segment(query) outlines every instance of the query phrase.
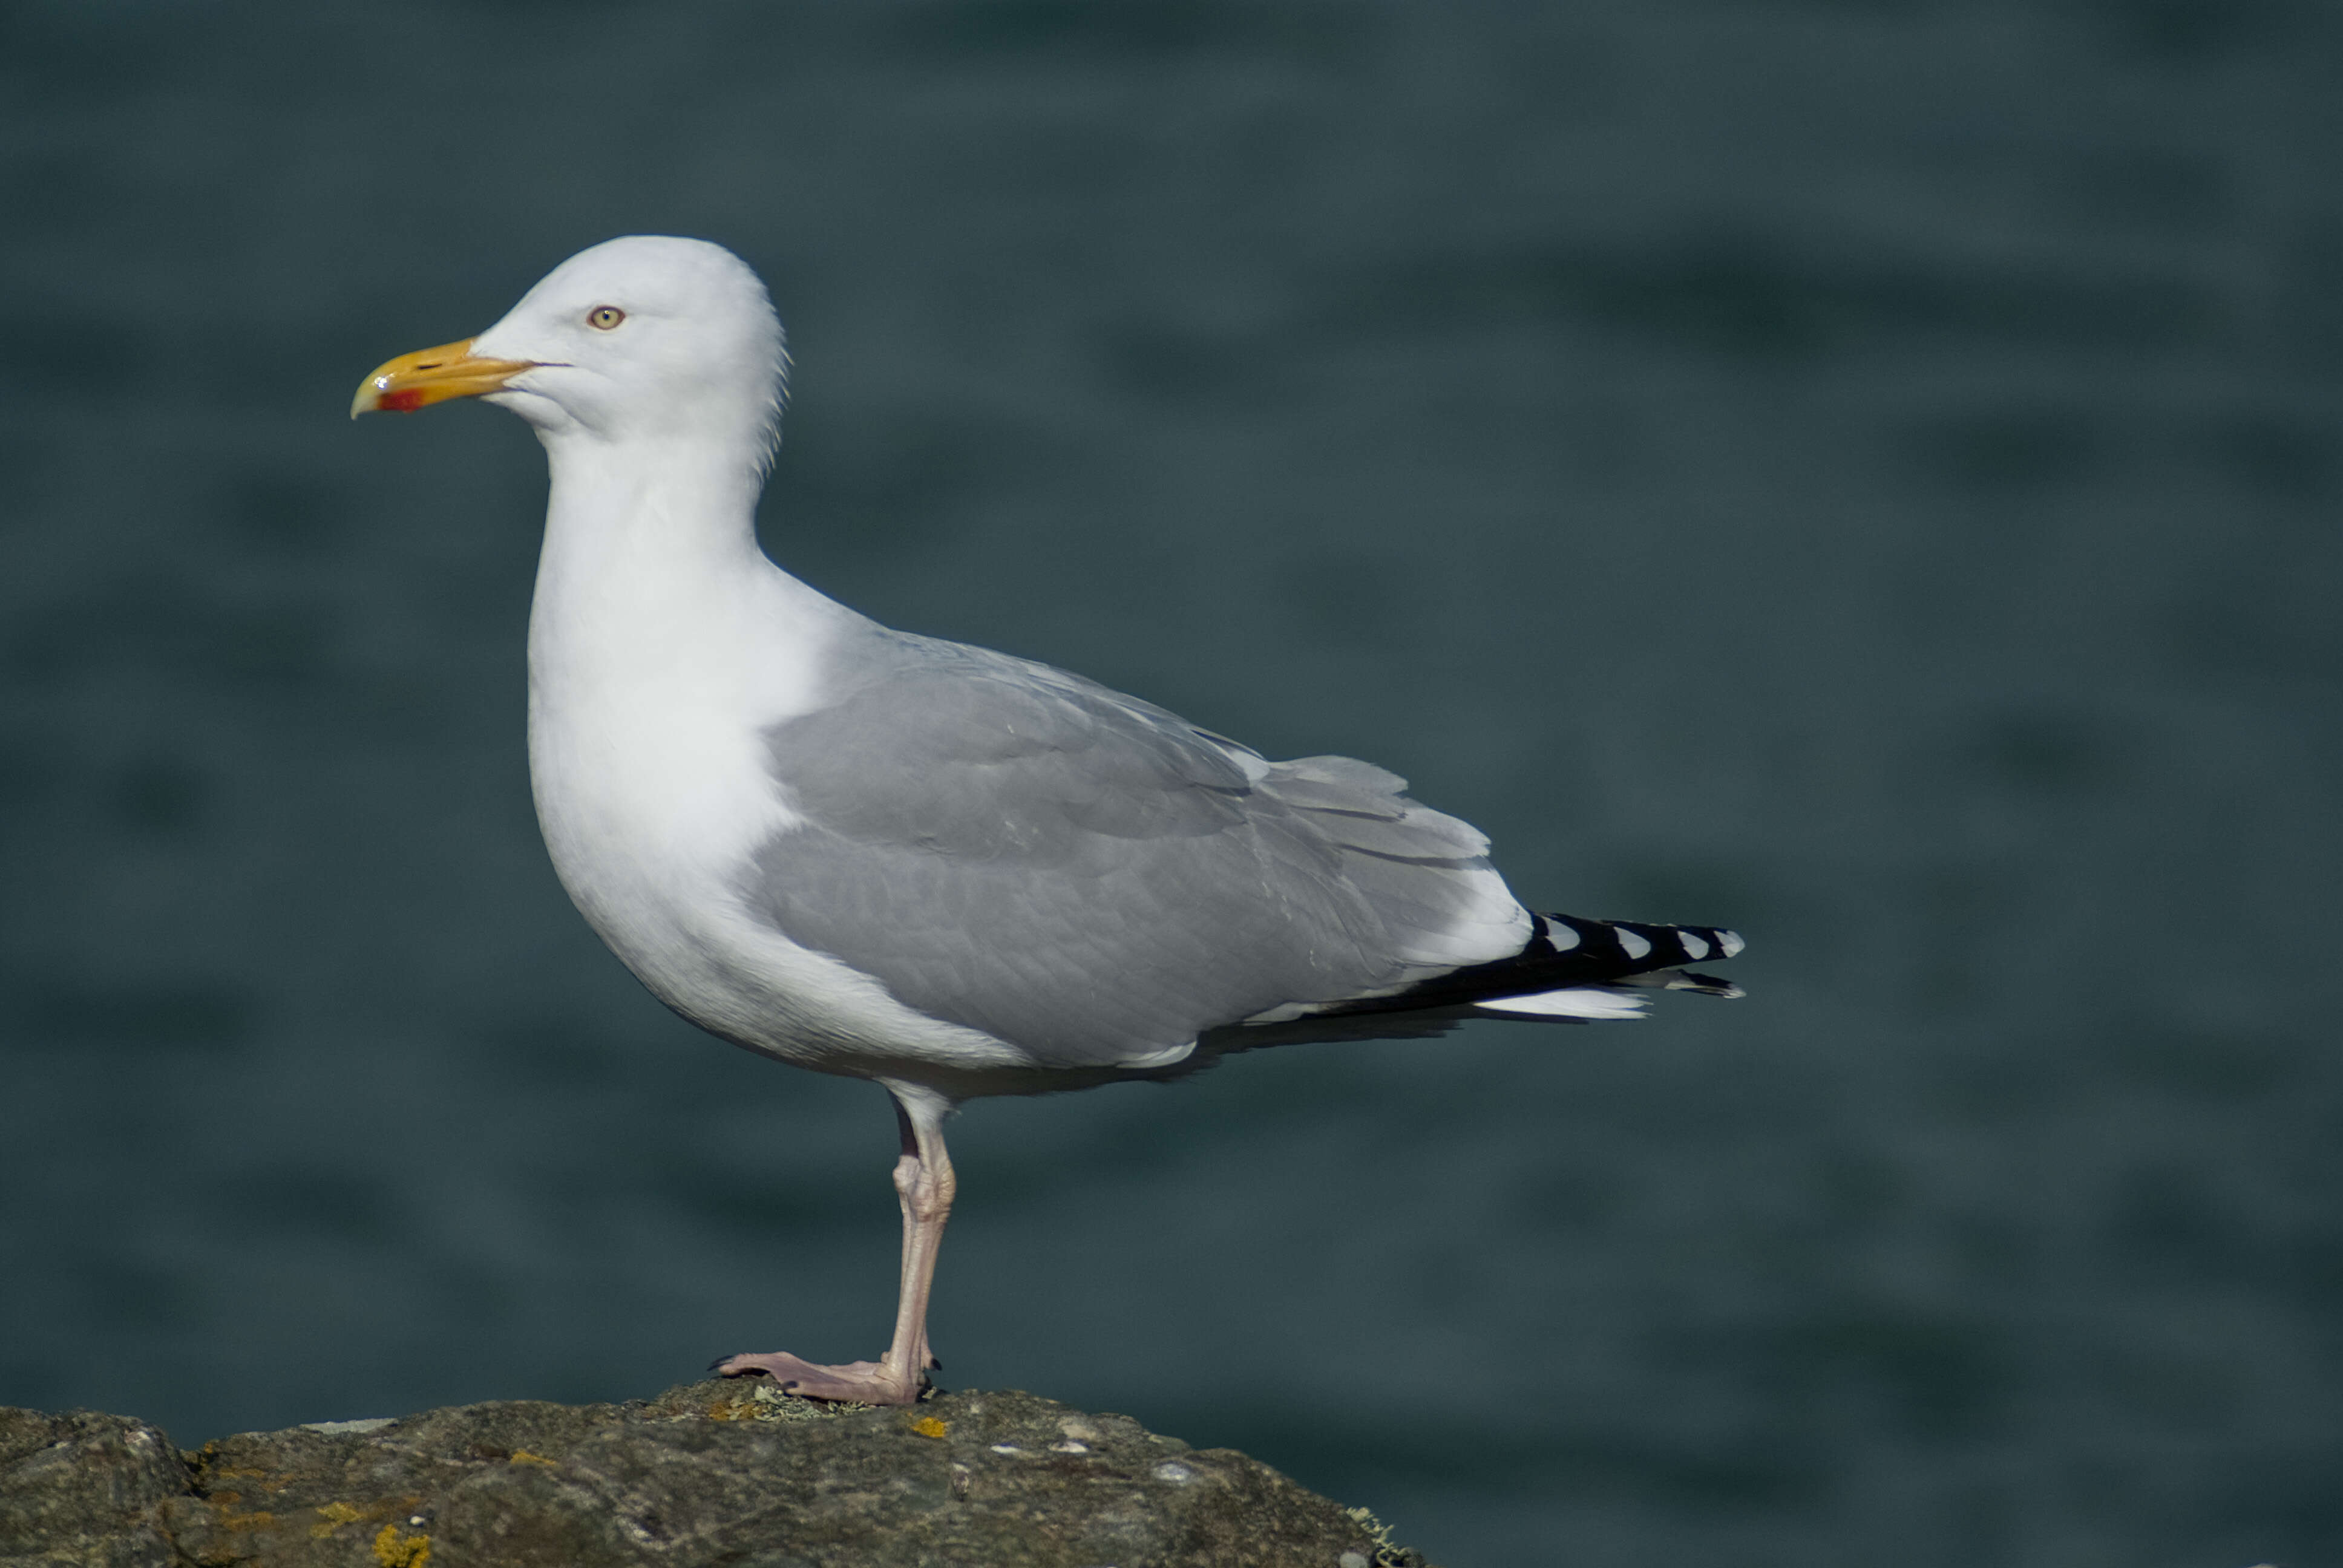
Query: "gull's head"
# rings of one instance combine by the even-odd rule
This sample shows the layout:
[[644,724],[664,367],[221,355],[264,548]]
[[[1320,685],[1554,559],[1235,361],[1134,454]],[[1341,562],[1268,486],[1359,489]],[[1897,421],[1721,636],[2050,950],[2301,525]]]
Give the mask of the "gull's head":
[[574,256],[535,286],[501,320],[475,337],[400,357],[375,369],[359,387],[350,412],[408,412],[451,398],[475,397],[512,409],[549,438],[577,433],[611,441],[679,439],[754,444],[759,461],[769,455],[777,434],[788,363],[781,328],[761,282],[748,266],[719,245],[676,236],[628,236],[608,241]]

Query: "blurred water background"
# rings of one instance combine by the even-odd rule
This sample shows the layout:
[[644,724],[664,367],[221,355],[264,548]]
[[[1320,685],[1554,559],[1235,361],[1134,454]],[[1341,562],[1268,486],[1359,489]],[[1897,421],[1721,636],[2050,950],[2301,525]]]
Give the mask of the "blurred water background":
[[477,331],[572,250],[624,231],[716,237],[767,275],[792,332],[798,394],[764,530],[786,566],[882,620],[1063,663],[1281,754],[1360,754],[1492,832],[1515,889],[1545,908],[1739,925],[1746,1002],[1676,1001],[1654,1022],[1248,1056],[1183,1085],[972,1106],[934,1322],[950,1387],[1019,1386],[1262,1456],[1451,1563],[2230,1567],[2343,1560],[2343,1077],[2331,1018],[2338,864],[2338,400],[2343,328],[2337,11],[2302,0],[1607,0],[1507,7],[1276,3],[323,5],[12,0],[0,25],[0,1402],[143,1414],[188,1445],[231,1431],[497,1398],[642,1396],[738,1348],[872,1354],[891,1312],[897,1235],[884,1096],[712,1044],[642,994],[568,907],[537,842],[522,753],[523,635],[544,476],[526,428],[488,409],[347,424],[350,389],[381,358]]

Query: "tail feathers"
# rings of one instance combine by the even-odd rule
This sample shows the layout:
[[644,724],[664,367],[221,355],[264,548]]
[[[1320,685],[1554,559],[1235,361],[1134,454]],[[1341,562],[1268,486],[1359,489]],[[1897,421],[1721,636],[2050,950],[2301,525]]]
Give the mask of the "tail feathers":
[[[1474,1010],[1498,1016],[1605,1020],[1641,1018],[1648,1000],[1637,990],[1669,990],[1734,999],[1745,994],[1730,981],[1676,967],[1685,962],[1731,959],[1745,948],[1740,935],[1726,929],[1604,920],[1551,914],[1539,917],[1537,934],[1515,960],[1483,969],[1489,988],[1471,1000]],[[1523,984],[1541,980],[1547,983],[1532,990]],[[1553,979],[1577,982],[1554,987]]]
[[1611,984],[1574,986],[1527,994],[1485,997],[1470,1004],[1475,1011],[1500,1016],[1603,1021],[1644,1018],[1649,998],[1637,992],[1651,990],[1680,990],[1728,999],[1743,997],[1746,992],[1729,981],[1677,969],[1666,969],[1624,977]]
[[1331,1014],[1458,1010],[1459,1013],[1558,1021],[1616,1020],[1641,1017],[1653,990],[1681,990],[1731,999],[1745,994],[1726,980],[1682,968],[1683,964],[1730,959],[1745,948],[1741,936],[1726,929],[1604,920],[1550,913],[1537,918],[1534,932],[1520,952],[1510,958],[1450,971],[1393,995],[1326,1010]]
[[1646,999],[1621,987],[1587,986],[1564,989],[1527,995],[1488,999],[1472,1004],[1476,1011],[1512,1017],[1580,1021],[1634,1020],[1644,1017]]

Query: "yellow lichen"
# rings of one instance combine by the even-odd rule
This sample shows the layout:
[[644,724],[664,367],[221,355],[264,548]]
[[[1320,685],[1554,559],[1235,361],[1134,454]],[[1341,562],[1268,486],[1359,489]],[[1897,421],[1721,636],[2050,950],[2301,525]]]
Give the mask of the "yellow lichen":
[[946,1436],[948,1430],[948,1423],[940,1418],[930,1415],[909,1423],[910,1431],[921,1436],[932,1439],[940,1439]]
[[558,1462],[525,1450],[514,1450],[509,1458],[509,1462],[519,1464],[530,1464],[547,1467],[558,1467]]
[[217,1520],[221,1528],[232,1531],[262,1529],[271,1527],[275,1523],[273,1513],[262,1510],[242,1513],[226,1513]]
[[339,1527],[362,1521],[366,1516],[362,1511],[346,1503],[335,1502],[315,1509],[324,1522],[311,1526],[310,1533],[313,1539],[324,1539]]
[[1370,1509],[1363,1506],[1344,1509],[1346,1515],[1369,1535],[1371,1543],[1375,1548],[1373,1560],[1375,1568],[1393,1568],[1403,1561],[1407,1553],[1392,1540],[1390,1527],[1383,1523]]
[[422,1533],[406,1534],[395,1524],[386,1524],[374,1539],[372,1545],[373,1553],[380,1568],[425,1568],[431,1555],[431,1543],[427,1535]]

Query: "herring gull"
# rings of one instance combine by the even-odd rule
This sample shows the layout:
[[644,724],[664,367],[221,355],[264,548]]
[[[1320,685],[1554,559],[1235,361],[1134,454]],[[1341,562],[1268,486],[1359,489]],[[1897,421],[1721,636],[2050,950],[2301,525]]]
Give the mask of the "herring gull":
[[901,1145],[894,1177],[905,1221],[898,1319],[880,1360],[822,1366],[785,1352],[733,1354],[717,1367],[821,1400],[909,1404],[930,1384],[926,1311],[938,1247],[956,1188],[941,1127],[960,1101],[1177,1075],[1230,1050],[1302,1040],[1435,1034],[1468,1016],[1573,1022],[1634,1018],[1654,988],[1737,996],[1735,986],[1678,967],[1738,952],[1732,931],[1532,913],[1488,863],[1479,830],[1408,799],[1403,779],[1348,757],[1274,761],[1161,709],[1045,664],[881,627],[781,571],[759,549],[753,514],[777,447],[788,364],[781,327],[757,275],[723,247],[694,239],[630,236],[572,256],[478,337],[390,360],[365,379],[352,415],[481,397],[533,426],[549,457],[550,498],[528,628],[528,746],[535,805],[553,866],[588,922],[659,1000],[718,1038],[799,1067],[877,1081],[893,1099]]

